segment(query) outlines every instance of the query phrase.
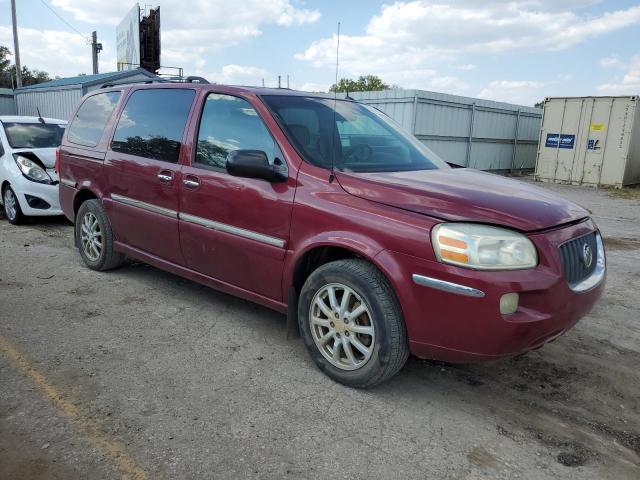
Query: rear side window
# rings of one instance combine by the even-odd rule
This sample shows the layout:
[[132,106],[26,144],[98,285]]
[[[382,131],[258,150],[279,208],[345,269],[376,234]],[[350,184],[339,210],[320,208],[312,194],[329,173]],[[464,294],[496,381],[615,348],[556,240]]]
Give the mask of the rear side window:
[[174,163],[177,163],[184,131],[188,114],[196,92],[190,89],[145,89],[134,91],[128,100],[118,123],[111,146],[111,150],[132,155]]
[[96,94],[87,98],[82,104],[68,128],[67,138],[69,142],[90,147],[94,147],[98,145],[102,136],[107,123],[117,103],[121,92],[115,91]]

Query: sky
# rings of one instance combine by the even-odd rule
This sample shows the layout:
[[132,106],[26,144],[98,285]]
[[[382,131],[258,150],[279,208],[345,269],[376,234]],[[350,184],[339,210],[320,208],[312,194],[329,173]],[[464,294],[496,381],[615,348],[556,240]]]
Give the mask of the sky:
[[[292,0],[165,0],[151,6],[161,5],[162,65],[183,67],[186,75],[201,75],[213,82],[249,85],[277,85],[277,75],[289,75],[291,88],[325,92],[335,80],[337,24],[341,23],[339,77],[378,74],[387,84],[528,105],[532,105],[548,96],[568,96],[640,94],[640,1],[624,0],[446,0],[387,2],[358,0],[328,1]],[[115,27],[136,2],[129,0],[17,0],[21,61],[27,67],[46,71],[53,76],[70,76],[91,72],[91,50],[86,38],[95,30],[104,47],[99,64],[101,72],[116,70]],[[0,44],[13,49],[10,0],[0,0]]]

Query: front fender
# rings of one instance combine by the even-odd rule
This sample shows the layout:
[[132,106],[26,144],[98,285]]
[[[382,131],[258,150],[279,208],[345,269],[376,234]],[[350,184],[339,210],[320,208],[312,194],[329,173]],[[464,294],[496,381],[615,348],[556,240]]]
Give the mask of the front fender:
[[288,250],[285,259],[285,266],[283,280],[283,292],[288,292],[289,288],[293,286],[294,274],[297,266],[307,253],[319,247],[336,247],[348,250],[372,263],[386,275],[385,271],[377,263],[375,258],[383,249],[379,242],[367,236],[347,231],[331,231],[327,232],[323,232],[307,238],[296,244],[295,250]]

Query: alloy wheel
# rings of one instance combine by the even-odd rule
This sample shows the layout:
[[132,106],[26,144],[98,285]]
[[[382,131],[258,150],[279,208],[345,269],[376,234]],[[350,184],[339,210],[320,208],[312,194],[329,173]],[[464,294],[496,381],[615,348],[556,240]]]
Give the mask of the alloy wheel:
[[375,329],[369,308],[365,301],[349,286],[338,283],[332,283],[324,286],[318,290],[313,298],[309,314],[310,328],[314,342],[326,360],[338,368],[345,370],[355,370],[365,365],[371,357],[375,343]]
[[102,232],[100,228],[100,224],[96,216],[92,212],[87,212],[83,217],[81,225],[80,238],[80,242],[84,253],[88,259],[95,262],[99,260],[102,250]]
[[7,188],[4,194],[4,200],[5,214],[9,220],[13,220],[16,218],[17,212],[16,204],[17,200],[11,188]]

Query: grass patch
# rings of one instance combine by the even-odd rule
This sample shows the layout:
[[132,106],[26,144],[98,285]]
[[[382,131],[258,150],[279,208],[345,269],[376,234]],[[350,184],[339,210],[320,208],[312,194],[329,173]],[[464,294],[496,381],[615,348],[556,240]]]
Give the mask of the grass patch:
[[609,196],[616,198],[631,199],[636,199],[640,200],[640,185],[636,185],[634,186],[626,187],[618,189],[609,189]]

